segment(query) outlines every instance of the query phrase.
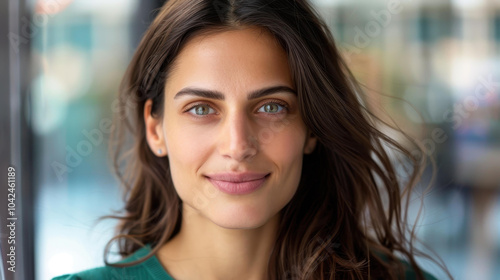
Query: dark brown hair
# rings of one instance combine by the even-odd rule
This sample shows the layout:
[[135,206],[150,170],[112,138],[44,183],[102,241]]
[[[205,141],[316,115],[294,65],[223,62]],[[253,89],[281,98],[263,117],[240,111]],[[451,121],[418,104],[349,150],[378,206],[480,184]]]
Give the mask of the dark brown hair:
[[[425,278],[415,259],[416,254],[433,259],[413,246],[416,241],[414,229],[408,227],[408,205],[403,208],[402,199],[408,201],[425,165],[425,157],[416,157],[404,146],[382,132],[380,126],[391,127],[405,136],[403,132],[373,115],[363,104],[363,90],[343,60],[327,27],[306,0],[215,0],[170,0],[163,6],[143,37],[131,61],[120,87],[118,106],[112,133],[111,150],[115,171],[125,189],[125,214],[105,216],[119,219],[118,234],[106,245],[105,256],[112,242],[116,241],[121,255],[128,256],[145,244],[151,244],[153,250],[145,258],[152,256],[164,244],[178,233],[182,214],[182,202],[176,192],[171,178],[168,159],[155,156],[147,145],[143,114],[145,100],[153,99],[152,115],[162,116],[164,88],[176,57],[186,41],[197,35],[256,26],[271,33],[287,54],[292,76],[298,96],[300,114],[309,130],[318,138],[316,149],[310,154],[304,155],[301,179],[296,193],[292,199],[281,211],[281,219],[276,242],[268,266],[268,279],[403,279],[405,268],[399,258],[407,260],[420,280]],[[406,174],[402,180],[396,169],[395,159],[388,150],[398,152]],[[127,264],[105,264],[119,266],[138,264],[143,259]],[[451,277],[444,265],[439,264]],[[407,136],[408,143],[415,143]]]

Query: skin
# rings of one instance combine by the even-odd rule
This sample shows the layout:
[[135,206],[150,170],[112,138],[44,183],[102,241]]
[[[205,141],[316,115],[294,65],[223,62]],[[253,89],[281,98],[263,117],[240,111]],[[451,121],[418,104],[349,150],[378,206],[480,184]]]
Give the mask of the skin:
[[[172,178],[177,192],[183,202],[183,218],[180,233],[161,247],[157,257],[170,275],[177,279],[265,279],[267,264],[277,232],[281,209],[291,200],[297,189],[300,180],[303,155],[313,152],[317,139],[308,131],[299,113],[297,95],[282,91],[247,101],[247,93],[262,88],[276,86],[286,86],[295,90],[285,52],[268,32],[256,27],[246,28],[193,37],[183,48],[176,59],[176,65],[165,85],[164,114],[160,117],[151,117],[151,100],[146,101],[144,116],[148,144],[154,153],[169,160]],[[225,172],[240,172],[257,171],[271,174],[262,187],[254,192],[244,195],[231,195],[221,192],[205,178],[206,174]],[[224,96],[224,101],[191,95],[185,95],[174,99],[175,94],[185,87],[193,87],[220,91]],[[288,109],[279,104],[274,101],[282,101],[288,105]]]

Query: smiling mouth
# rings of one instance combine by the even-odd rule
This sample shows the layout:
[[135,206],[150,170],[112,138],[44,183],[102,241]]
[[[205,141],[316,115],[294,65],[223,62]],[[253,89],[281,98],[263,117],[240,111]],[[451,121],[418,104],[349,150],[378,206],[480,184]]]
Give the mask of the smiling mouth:
[[210,178],[214,180],[220,181],[233,182],[238,183],[251,181],[261,179],[265,177],[271,173],[263,172],[247,171],[245,172],[238,173],[232,172],[225,172],[210,174],[206,174],[205,176]]
[[267,180],[270,176],[270,173],[259,179],[250,180],[246,181],[234,182],[228,181],[218,180],[205,176],[216,188],[225,193],[232,195],[242,195],[251,193],[261,188],[262,186]]

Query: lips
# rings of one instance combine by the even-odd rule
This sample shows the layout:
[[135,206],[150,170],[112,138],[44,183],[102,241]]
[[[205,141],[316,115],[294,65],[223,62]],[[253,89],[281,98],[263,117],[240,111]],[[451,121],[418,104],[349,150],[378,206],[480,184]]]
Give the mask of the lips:
[[214,180],[221,181],[232,182],[237,183],[251,181],[261,179],[270,174],[270,173],[248,172],[244,172],[246,173],[219,173],[215,174],[207,175],[206,176]]
[[225,193],[233,195],[239,195],[248,194],[260,188],[268,178],[270,173],[262,173],[248,172],[246,173],[222,173],[207,175],[207,178],[216,188]]

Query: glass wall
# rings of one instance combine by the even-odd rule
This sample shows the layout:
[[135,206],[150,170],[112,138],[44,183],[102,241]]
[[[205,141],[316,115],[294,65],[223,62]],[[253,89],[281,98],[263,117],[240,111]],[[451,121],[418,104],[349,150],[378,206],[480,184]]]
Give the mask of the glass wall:
[[31,110],[35,140],[35,169],[36,197],[34,209],[35,215],[36,273],[37,279],[49,279],[53,276],[103,265],[103,245],[110,239],[115,222],[110,219],[96,224],[96,218],[102,215],[110,214],[122,206],[121,195],[108,165],[107,152],[107,141],[109,137],[112,114],[112,103],[117,93],[118,85],[133,51],[135,42],[132,36],[133,18],[138,7],[138,1],[127,0],[111,1],[68,0],[64,1],[38,1],[34,4],[32,53],[33,69],[31,90],[33,105]]

